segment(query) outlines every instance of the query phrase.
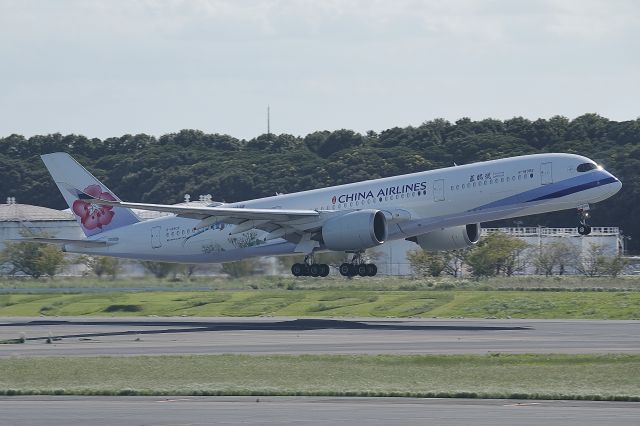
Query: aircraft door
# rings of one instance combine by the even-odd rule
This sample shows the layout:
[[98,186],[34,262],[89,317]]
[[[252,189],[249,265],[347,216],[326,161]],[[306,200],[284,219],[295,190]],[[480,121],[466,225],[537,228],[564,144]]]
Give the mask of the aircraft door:
[[552,162],[546,162],[541,164],[540,172],[541,180],[541,185],[545,185],[553,183],[552,166]]
[[151,228],[151,244],[152,248],[159,248],[162,246],[160,238],[160,231],[161,227],[160,226],[156,226]]
[[433,188],[433,193],[434,201],[444,201],[445,198],[444,193],[444,181],[443,179],[439,179],[434,181]]

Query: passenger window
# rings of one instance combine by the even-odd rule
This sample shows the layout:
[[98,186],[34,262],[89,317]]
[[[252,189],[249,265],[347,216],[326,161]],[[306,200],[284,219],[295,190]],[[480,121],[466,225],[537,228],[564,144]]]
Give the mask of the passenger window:
[[597,166],[595,164],[591,163],[583,163],[577,166],[577,172],[586,172],[597,168]]

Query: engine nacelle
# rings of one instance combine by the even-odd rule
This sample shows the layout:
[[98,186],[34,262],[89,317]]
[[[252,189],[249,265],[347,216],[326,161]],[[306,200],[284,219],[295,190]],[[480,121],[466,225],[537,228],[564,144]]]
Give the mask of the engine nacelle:
[[478,223],[452,227],[434,231],[408,239],[418,244],[423,250],[430,251],[438,251],[455,250],[465,248],[477,243],[480,237],[481,231],[481,225]]
[[387,236],[387,225],[384,213],[378,210],[361,210],[348,213],[338,217],[328,220],[322,227],[322,238],[327,249],[337,251],[355,251],[364,250],[382,244],[385,240]]

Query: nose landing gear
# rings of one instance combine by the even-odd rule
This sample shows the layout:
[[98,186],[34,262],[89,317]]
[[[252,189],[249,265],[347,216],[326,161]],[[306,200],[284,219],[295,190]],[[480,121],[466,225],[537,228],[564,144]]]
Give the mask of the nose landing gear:
[[589,212],[590,208],[588,204],[578,207],[579,221],[580,223],[577,228],[579,234],[584,236],[585,235],[589,235],[591,232],[591,227],[587,224],[587,220],[590,216]]

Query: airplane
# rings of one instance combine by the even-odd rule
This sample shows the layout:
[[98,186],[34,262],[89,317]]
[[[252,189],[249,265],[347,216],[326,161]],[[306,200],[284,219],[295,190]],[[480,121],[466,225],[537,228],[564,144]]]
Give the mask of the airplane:
[[[623,183],[589,158],[575,154],[555,153],[518,156],[335,186],[232,203],[211,202],[206,205],[172,205],[129,202],[122,201],[67,153],[60,152],[40,156],[85,234],[86,239],[27,238],[22,240],[61,245],[66,252],[156,261],[184,263],[223,263],[252,257],[303,254],[305,261],[291,266],[293,276],[325,277],[331,272],[328,265],[315,262],[315,253],[327,251],[346,252],[352,259],[339,266],[339,273],[344,276],[375,276],[378,266],[366,262],[364,251],[389,241],[406,239],[429,251],[461,249],[477,244],[483,222],[575,208],[579,214],[578,233],[585,236],[592,230],[587,223],[590,204],[604,200],[619,192]],[[166,212],[170,215],[142,221],[132,209]]]

